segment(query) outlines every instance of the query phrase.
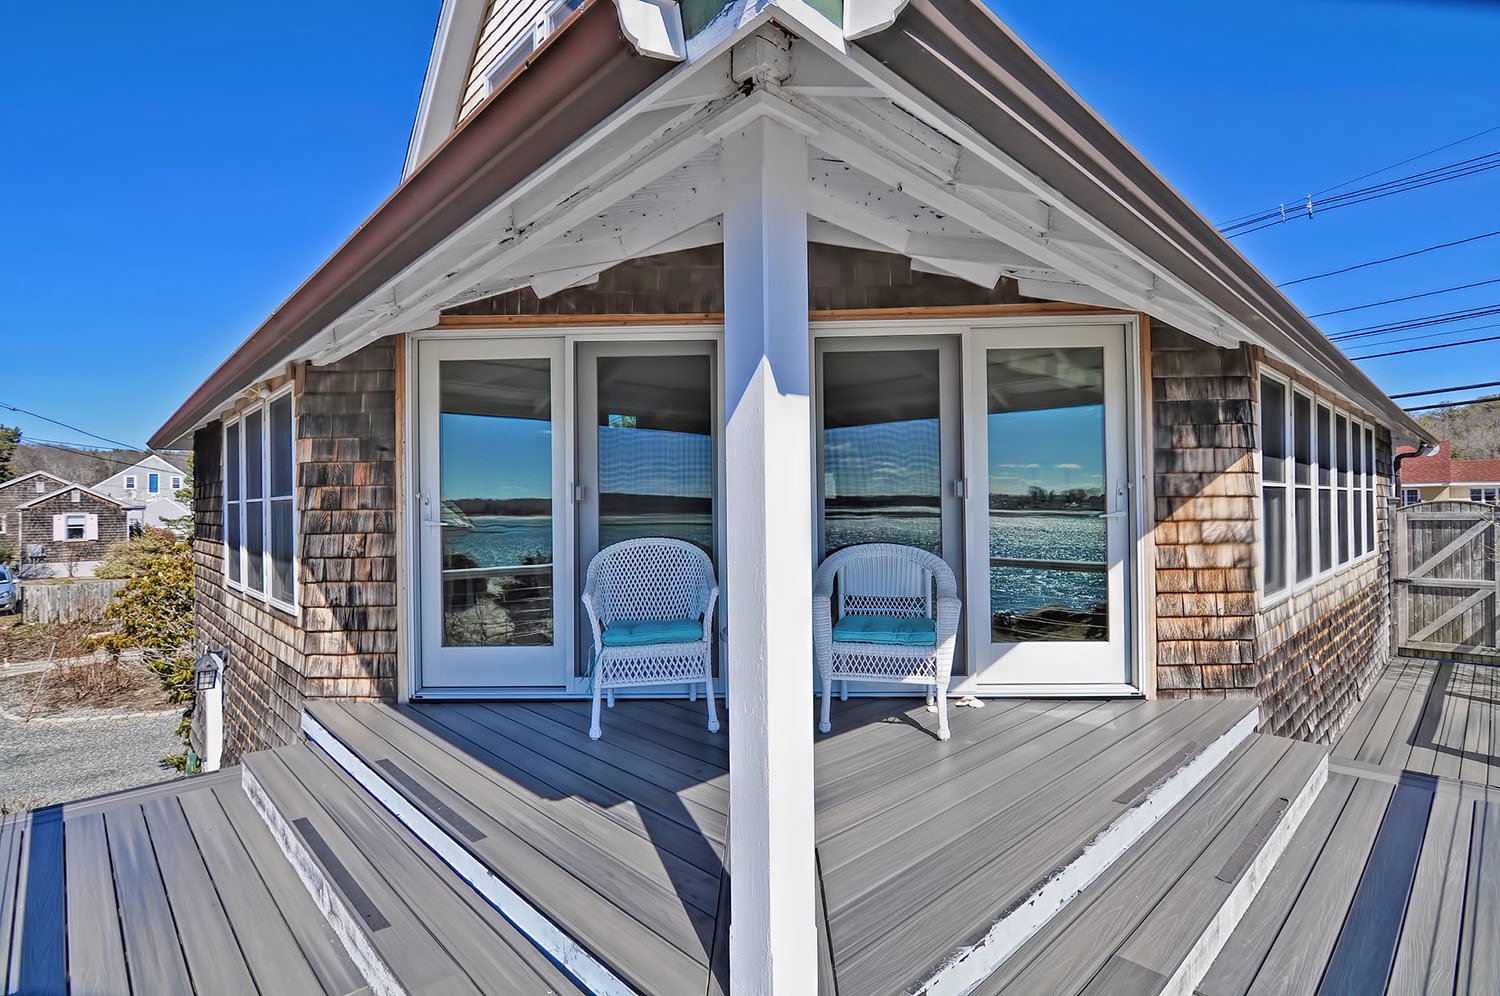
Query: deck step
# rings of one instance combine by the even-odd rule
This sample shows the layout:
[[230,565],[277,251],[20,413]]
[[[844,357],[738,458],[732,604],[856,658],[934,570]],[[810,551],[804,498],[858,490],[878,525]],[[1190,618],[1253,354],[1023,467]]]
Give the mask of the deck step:
[[583,989],[390,815],[319,748],[305,744],[250,755],[244,759],[243,790],[375,993],[488,993],[495,992],[582,993]]
[[1271,736],[1251,736],[1060,914],[1044,926],[972,992],[989,995],[1035,993],[1142,996],[1191,994],[1243,915],[1327,781],[1327,748]]

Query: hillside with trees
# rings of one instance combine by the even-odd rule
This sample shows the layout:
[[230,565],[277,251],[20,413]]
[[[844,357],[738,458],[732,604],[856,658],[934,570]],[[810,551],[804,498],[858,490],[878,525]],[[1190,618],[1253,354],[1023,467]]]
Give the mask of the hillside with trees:
[[1500,459],[1500,394],[1476,403],[1435,410],[1421,415],[1417,421],[1432,431],[1437,439],[1450,439],[1452,443],[1452,456],[1456,459]]
[[[147,453],[125,449],[92,449],[30,442],[22,437],[9,456],[8,467],[9,476],[20,476],[40,470],[69,481],[85,485],[95,484],[145,458]],[[187,470],[187,454],[161,453],[163,457],[181,469]]]

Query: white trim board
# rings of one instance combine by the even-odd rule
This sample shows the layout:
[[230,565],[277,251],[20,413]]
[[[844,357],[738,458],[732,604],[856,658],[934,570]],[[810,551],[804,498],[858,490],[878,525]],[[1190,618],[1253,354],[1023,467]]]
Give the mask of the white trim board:
[[996,971],[1019,948],[1153,828],[1159,821],[1243,742],[1254,733],[1260,715],[1256,706],[1229,730],[1209,744],[1115,820],[1084,847],[1074,859],[1003,915],[976,944],[958,950],[916,992],[922,996],[964,996]]
[[301,731],[455,872],[544,953],[578,981],[586,991],[601,996],[635,996],[635,991],[464,848],[453,836],[430,819],[304,710],[301,716]]

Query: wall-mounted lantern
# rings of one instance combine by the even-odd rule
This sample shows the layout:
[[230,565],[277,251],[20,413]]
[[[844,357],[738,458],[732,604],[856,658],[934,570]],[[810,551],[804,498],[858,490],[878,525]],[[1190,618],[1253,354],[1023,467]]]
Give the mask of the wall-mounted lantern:
[[201,692],[213,690],[217,685],[219,677],[227,656],[227,646],[218,650],[208,650],[195,660],[194,667],[194,686],[196,690]]

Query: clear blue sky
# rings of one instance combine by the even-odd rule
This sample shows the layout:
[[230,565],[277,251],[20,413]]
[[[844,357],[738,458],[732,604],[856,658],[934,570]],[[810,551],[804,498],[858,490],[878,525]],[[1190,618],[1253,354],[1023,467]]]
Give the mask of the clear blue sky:
[[[0,17],[0,123],[7,145],[0,162],[0,399],[129,442],[142,443],[197,383],[345,238],[397,183],[439,0],[268,0],[253,5],[94,3],[79,6],[8,4]],[[1223,3],[1073,0],[1066,3],[998,2],[1000,15],[1132,144],[1215,223],[1287,201],[1500,123],[1500,4],[1334,0]],[[1500,170],[1248,235],[1237,243],[1275,282],[1500,228]],[[1500,276],[1499,239],[1288,289],[1294,301],[1311,313]],[[1365,364],[1390,392],[1500,378],[1499,342]],[[1329,331],[1500,302],[1499,285],[1319,320]],[[1499,131],[1374,180],[1500,149]],[[39,438],[85,440],[57,427],[0,410],[0,420]]]

